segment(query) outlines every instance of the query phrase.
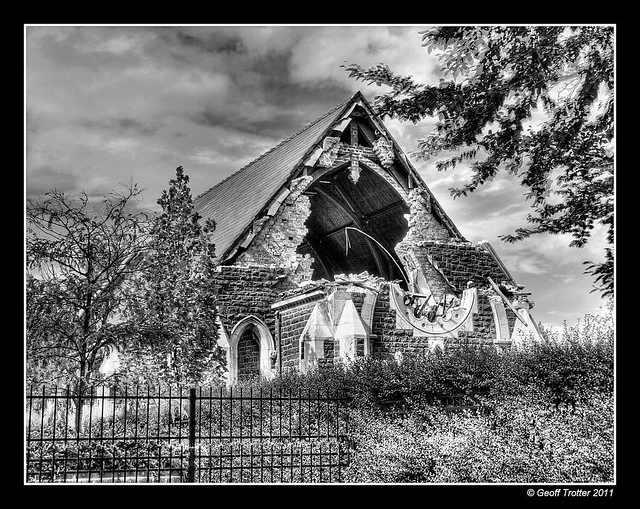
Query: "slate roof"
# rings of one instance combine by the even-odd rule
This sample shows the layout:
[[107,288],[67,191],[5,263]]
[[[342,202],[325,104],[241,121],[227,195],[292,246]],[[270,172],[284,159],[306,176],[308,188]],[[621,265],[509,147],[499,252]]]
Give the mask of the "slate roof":
[[218,259],[223,260],[236,241],[253,222],[282,186],[286,184],[289,178],[316,143],[320,141],[325,133],[339,118],[347,106],[356,96],[352,96],[335,107],[298,132],[274,147],[270,150],[196,198],[194,204],[196,210],[204,220],[211,217],[217,224],[213,237]]

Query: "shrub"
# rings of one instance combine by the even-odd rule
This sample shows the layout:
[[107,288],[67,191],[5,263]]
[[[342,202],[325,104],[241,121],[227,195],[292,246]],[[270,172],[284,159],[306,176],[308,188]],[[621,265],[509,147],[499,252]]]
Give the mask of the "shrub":
[[[352,438],[355,448],[347,474],[347,482],[413,483],[418,482],[443,483],[576,483],[605,483],[613,480],[613,411],[614,355],[613,321],[605,317],[586,317],[579,330],[567,328],[562,336],[549,337],[543,342],[526,344],[523,348],[506,351],[467,349],[416,356],[405,355],[402,362],[365,358],[347,364],[315,368],[303,374],[292,371],[267,383],[280,387],[341,390],[350,403]],[[467,411],[453,412],[434,405],[430,394],[477,394],[484,411],[473,413]],[[410,404],[410,411],[401,418],[393,418],[381,412],[383,400],[403,398]]]
[[503,358],[496,366],[495,383],[492,389],[497,393],[516,394],[521,393],[523,387],[535,386],[546,400],[557,407],[561,404],[574,406],[589,398],[593,391],[609,395],[613,393],[614,373],[614,347],[613,336],[608,334],[596,338],[588,336],[569,336],[550,338],[543,342],[530,343],[521,350],[514,350],[503,354]]
[[448,413],[435,407],[424,407],[404,420],[383,418],[368,412],[354,413],[354,423],[356,446],[347,474],[348,482],[410,483],[415,482],[446,483],[563,483],[572,482],[595,483],[611,482],[613,478],[613,414],[611,398],[595,396],[577,412],[557,411],[549,409],[534,398],[520,396],[492,402],[492,414],[477,415],[466,412]]
[[382,401],[404,399],[414,405],[426,400],[434,401],[433,395],[478,394],[489,394],[500,397],[535,394],[543,404],[553,406],[557,409],[562,406],[573,408],[588,400],[593,392],[611,395],[613,391],[614,369],[613,336],[605,334],[603,338],[590,336],[579,337],[551,338],[542,342],[526,344],[523,348],[502,352],[491,349],[462,349],[447,353],[431,353],[424,355],[405,355],[402,362],[370,358],[359,358],[350,363],[318,366],[304,373],[288,371],[269,381],[262,381],[260,386],[286,390],[309,389],[340,393],[356,408],[379,408]]

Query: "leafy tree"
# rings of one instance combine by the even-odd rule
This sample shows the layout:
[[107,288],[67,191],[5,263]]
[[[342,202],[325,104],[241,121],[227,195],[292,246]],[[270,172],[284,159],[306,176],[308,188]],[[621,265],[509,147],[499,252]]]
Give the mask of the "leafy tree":
[[[140,191],[134,186],[128,186],[123,193],[113,192],[98,203],[92,203],[85,193],[73,200],[57,190],[50,191],[43,200],[28,199],[26,214],[26,259],[28,272],[26,282],[26,355],[28,380],[35,382],[54,382],[74,385],[81,405],[83,396],[96,377],[100,358],[106,347],[117,340],[113,320],[122,297],[121,282],[139,268],[138,262],[146,248],[148,217],[142,212],[135,212],[132,206]],[[77,411],[78,425],[82,413]]]
[[215,291],[213,280],[215,250],[207,235],[216,227],[212,220],[201,226],[199,213],[195,212],[187,176],[179,166],[168,190],[164,190],[158,202],[163,211],[154,218],[148,245],[145,269],[127,283],[128,298],[125,314],[129,327],[128,333],[131,340],[124,356],[124,371],[136,380],[162,379],[168,382],[186,385],[217,379],[223,370],[224,360],[221,349],[217,346],[218,328]]
[[614,32],[612,26],[530,26],[462,27],[432,27],[421,32],[426,50],[438,52],[445,74],[437,87],[418,83],[411,78],[396,75],[383,63],[366,70],[355,64],[345,66],[351,77],[373,84],[389,86],[390,90],[376,97],[374,102],[379,114],[416,123],[426,117],[437,117],[436,130],[419,142],[418,154],[426,158],[448,151],[450,156],[436,163],[438,170],[448,170],[468,160],[473,174],[463,187],[450,190],[454,197],[464,196],[480,187],[502,170],[517,176],[532,201],[532,212],[526,217],[530,227],[517,228],[513,234],[500,237],[512,243],[540,233],[566,233],[574,237],[569,246],[581,247],[586,244],[596,223],[606,227],[608,244],[605,250],[605,261],[600,263],[586,262],[586,272],[593,275],[598,288],[606,297],[613,294],[614,227],[613,200],[614,83]]

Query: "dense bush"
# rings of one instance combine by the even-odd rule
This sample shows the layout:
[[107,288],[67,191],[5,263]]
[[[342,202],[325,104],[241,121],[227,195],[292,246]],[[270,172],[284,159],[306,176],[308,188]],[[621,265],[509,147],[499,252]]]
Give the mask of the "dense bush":
[[533,397],[519,396],[493,402],[490,414],[448,413],[436,407],[426,407],[412,413],[406,419],[391,419],[365,411],[354,412],[352,421],[356,446],[347,474],[348,482],[365,483],[372,482],[395,483],[425,482],[438,483],[528,483],[611,482],[613,478],[613,411],[611,397],[595,396],[576,413],[551,410]]
[[551,340],[541,343],[536,343],[526,346],[524,350],[507,353],[499,364],[499,372],[495,375],[499,383],[494,386],[494,391],[515,394],[521,392],[521,386],[536,386],[553,405],[564,404],[574,405],[588,398],[594,392],[612,395],[614,382],[613,341],[609,340],[595,342],[589,341],[566,341]]
[[[588,317],[579,330],[566,328],[564,334],[505,352],[471,349],[420,356],[407,356],[400,362],[363,357],[347,364],[326,365],[303,373],[292,371],[283,373],[271,380],[238,385],[230,391],[224,387],[199,388],[198,426],[213,435],[241,434],[229,447],[254,454],[264,443],[251,441],[255,435],[295,435],[304,429],[312,436],[330,435],[327,422],[344,430],[343,414],[331,405],[297,402],[297,396],[341,394],[346,400],[350,427],[351,460],[346,472],[346,482],[417,483],[509,483],[604,483],[613,481],[613,435],[614,344],[612,322]],[[185,461],[187,391],[174,389],[171,401],[161,398],[160,390],[129,389],[128,396],[140,393],[142,400],[130,399],[125,409],[122,397],[127,388],[117,387],[111,407],[108,398],[92,411],[99,419],[89,421],[92,437],[103,433],[114,438],[98,450],[95,439],[68,444],[41,442],[43,436],[74,437],[73,402],[59,399],[56,406],[37,396],[29,406],[28,432],[33,435],[29,450],[29,471],[35,475],[42,469],[55,474],[71,459],[78,468],[109,466],[118,466],[123,450],[130,459],[138,455],[130,443],[132,436],[171,436],[179,439],[159,440],[140,457],[139,469],[161,470]],[[447,408],[444,395],[474,396],[475,411]],[[284,445],[290,457],[307,453],[302,445],[291,442]],[[401,413],[389,413],[388,401],[404,401]],[[253,399],[259,391],[285,399]],[[234,403],[215,396],[232,393],[236,399]],[[89,461],[77,456],[92,446]],[[56,414],[59,428],[53,429],[51,420]],[[197,447],[213,447],[206,440]]]
[[498,397],[535,393],[542,403],[555,406],[566,405],[573,407],[588,399],[593,392],[609,395],[613,394],[613,338],[572,340],[552,338],[543,342],[527,344],[522,348],[504,352],[488,349],[463,349],[447,353],[436,353],[420,356],[405,355],[401,362],[370,358],[360,358],[348,364],[327,365],[302,373],[294,371],[284,373],[262,385],[284,389],[319,389],[340,392],[357,407],[377,407],[381,401],[402,398],[417,404],[429,395],[462,394],[492,395]]
[[[352,439],[355,446],[347,475],[347,482],[411,483],[416,482],[445,483],[527,483],[612,482],[614,469],[613,442],[614,339],[612,317],[587,317],[578,328],[565,328],[562,335],[548,335],[544,342],[526,344],[521,348],[505,351],[467,349],[415,357],[405,356],[402,362],[363,358],[345,365],[323,366],[302,374],[295,372],[286,373],[269,382],[270,387],[340,390],[350,403]],[[441,400],[430,395],[472,394],[480,405],[477,411],[452,411],[438,404]],[[409,410],[400,416],[383,412],[385,400],[400,399],[407,401]]]

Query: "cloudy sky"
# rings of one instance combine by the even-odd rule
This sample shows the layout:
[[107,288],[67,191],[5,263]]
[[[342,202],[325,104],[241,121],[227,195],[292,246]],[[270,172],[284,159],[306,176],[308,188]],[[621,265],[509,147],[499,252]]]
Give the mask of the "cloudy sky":
[[[131,181],[145,189],[141,206],[157,210],[156,201],[179,165],[185,167],[194,198],[359,90],[371,101],[383,89],[350,79],[341,65],[354,62],[366,67],[383,61],[399,74],[411,75],[420,82],[437,83],[440,76],[438,62],[421,47],[421,26],[25,26],[25,188],[27,196],[38,196],[55,187],[69,195],[83,191],[98,198]],[[472,242],[488,239],[516,280],[532,293],[534,319],[548,326],[559,326],[566,320],[571,326],[586,313],[598,312],[603,303],[597,293],[591,293],[592,279],[583,274],[583,260],[602,261],[605,232],[598,231],[589,245],[581,249],[570,248],[567,236],[540,236],[515,244],[506,244],[497,237],[525,224],[528,205],[523,198],[524,191],[513,178],[505,174],[467,198],[451,199],[448,189],[464,182],[464,169],[444,173],[435,171],[435,161],[411,160],[461,233]],[[386,120],[385,124],[407,154],[416,149],[418,141],[433,125],[428,121],[417,125]]]

